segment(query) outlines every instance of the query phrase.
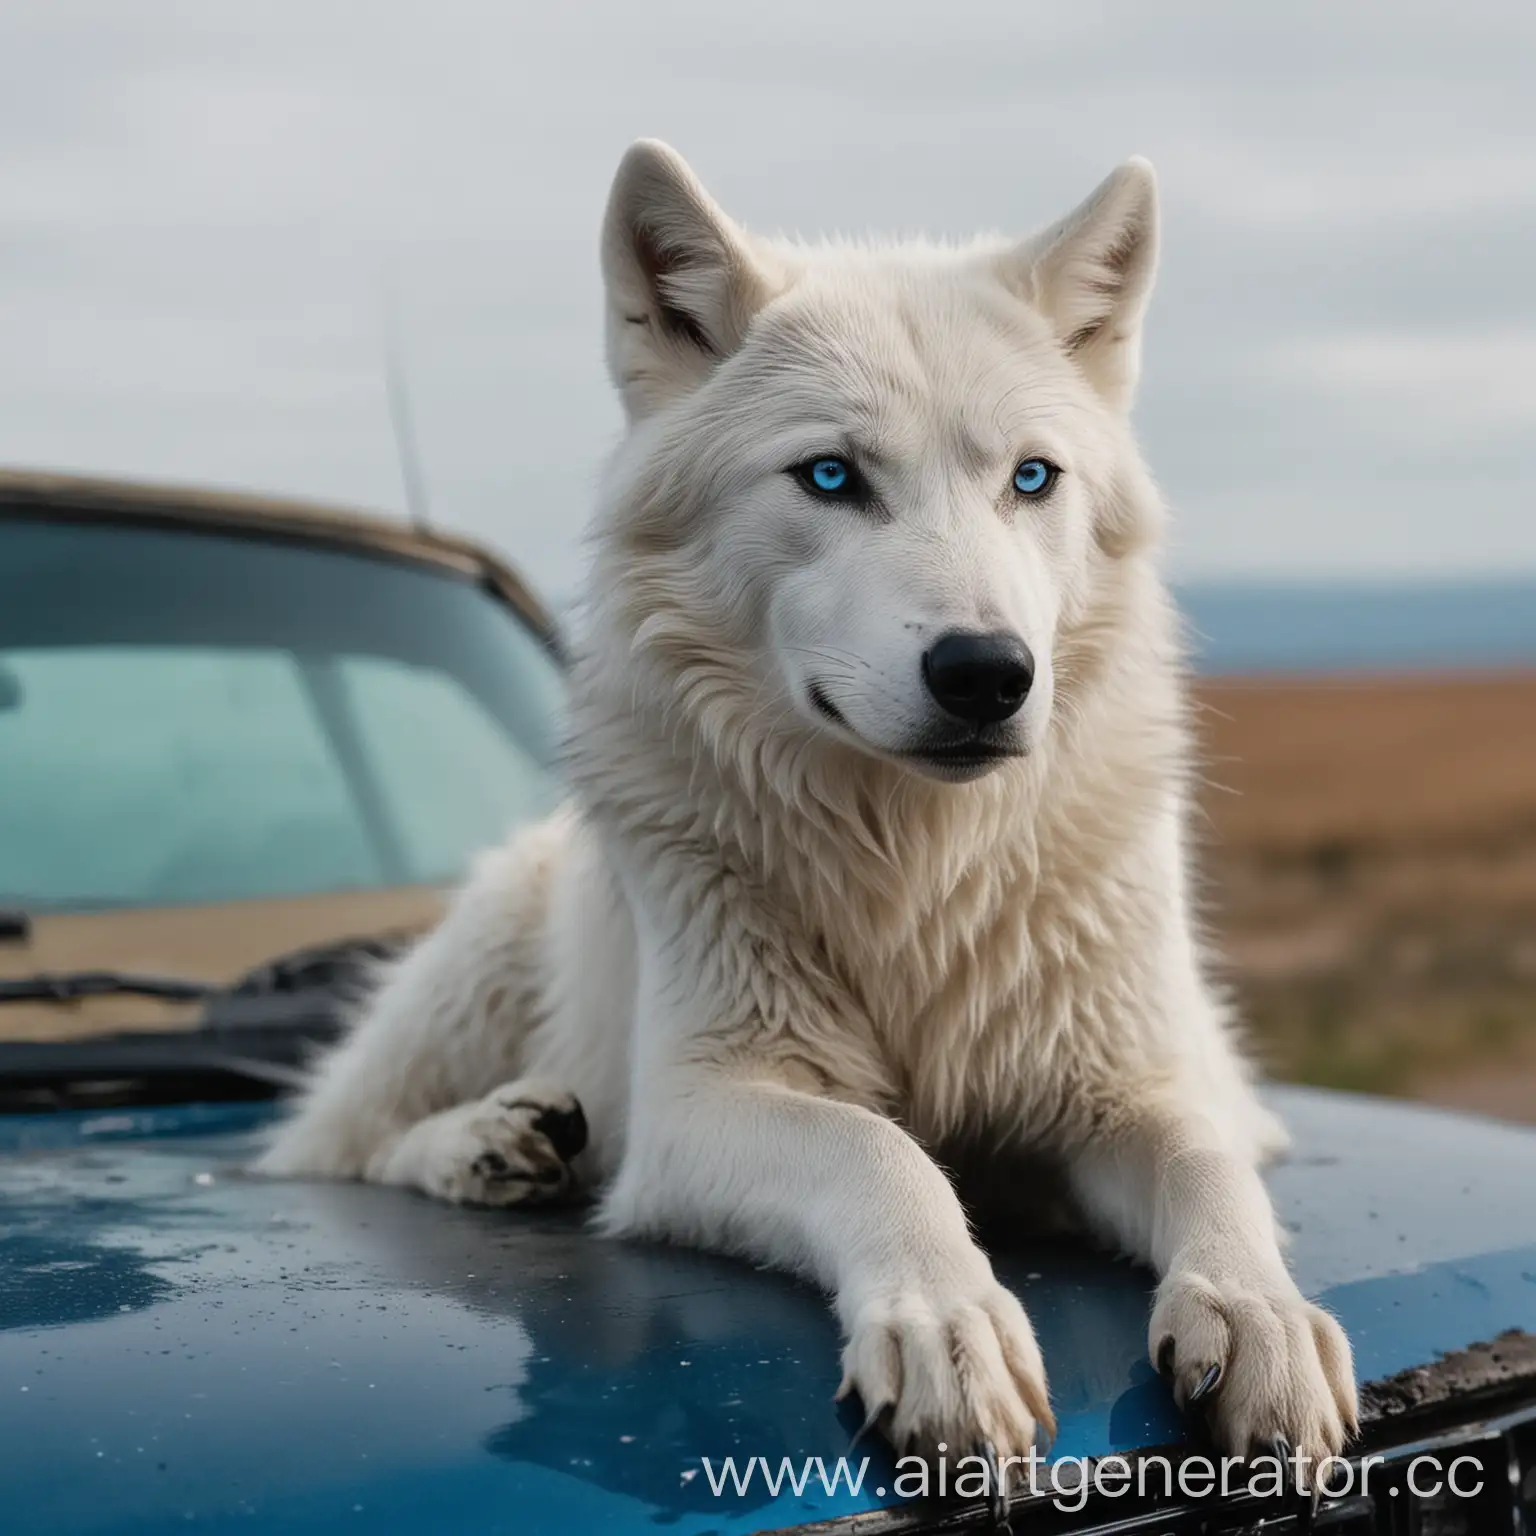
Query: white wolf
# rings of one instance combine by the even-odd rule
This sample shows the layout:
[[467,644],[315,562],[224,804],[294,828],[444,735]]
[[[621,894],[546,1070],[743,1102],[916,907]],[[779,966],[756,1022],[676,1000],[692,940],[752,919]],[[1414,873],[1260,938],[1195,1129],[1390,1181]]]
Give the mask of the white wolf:
[[593,1188],[601,1228],[736,1251],[808,1275],[831,1291],[845,1335],[844,1382],[900,1446],[990,1444],[1019,1456],[1052,1424],[1042,1359],[1025,1310],[997,1281],[940,1163],[962,1149],[1024,1149],[1053,1159],[1092,1228],[1161,1276],[1148,1342],[1181,1403],[1200,1401],[1220,1445],[1239,1455],[1283,1441],[1314,1459],[1339,1450],[1357,1417],[1351,1353],[1342,1331],[1291,1280],[1258,1166],[1284,1134],[1258,1101],[1204,967],[1185,874],[1189,742],[1175,619],[1155,566],[1161,505],[1127,423],[1157,245],[1155,182],[1146,162],[1128,161],[1062,222],[1022,242],[804,245],[750,235],[723,213],[674,151],[643,141],[620,164],[602,231],[609,363],[629,420],[601,495],[586,612],[573,650],[570,767],[575,805],[484,859],[440,926],[393,971],[263,1160],[265,1172],[374,1179],[457,1201],[507,1206]]

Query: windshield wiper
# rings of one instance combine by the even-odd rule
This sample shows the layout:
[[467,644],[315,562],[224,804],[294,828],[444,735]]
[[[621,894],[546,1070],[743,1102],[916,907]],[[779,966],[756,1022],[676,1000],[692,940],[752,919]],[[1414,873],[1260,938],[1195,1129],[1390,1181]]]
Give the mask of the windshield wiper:
[[105,969],[36,974],[20,978],[0,978],[0,1002],[68,1002],[85,998],[118,995],[134,995],[170,1001],[203,1001],[215,1004],[243,1002],[262,999],[328,996],[342,998],[358,987],[369,965],[395,957],[405,942],[398,936],[385,935],[345,940],[283,955],[259,965],[230,986],[189,979]]
[[376,964],[400,955],[409,936],[387,934],[326,944],[273,958],[228,987],[195,980],[101,970],[0,980],[0,1002],[67,1003],[78,998],[131,994],[202,1003],[201,1017],[189,1027],[166,1026],[38,1041],[0,1041],[0,1112],[108,1103],[181,1102],[191,1098],[265,1097],[298,1086],[316,1052],[339,1037]]
[[267,1099],[302,1086],[309,1057],[335,1035],[313,1025],[296,1031],[291,1024],[126,1033],[92,1037],[87,1040],[0,1042],[0,1114],[182,1102]]
[[28,977],[12,979],[0,978],[0,1004],[44,1001],[63,1002],[92,997],[115,995],[134,995],[173,1001],[200,1001],[224,990],[207,983],[175,978],[106,970],[57,973],[39,973]]
[[0,1041],[0,1078],[7,1080],[63,1077],[122,1078],[145,1075],[174,1076],[223,1071],[277,1087],[291,1087],[301,1081],[307,1057],[339,1031],[312,1020],[311,1027],[295,1031],[290,1024],[206,1026],[186,1030],[166,1029],[120,1032],[62,1041]]

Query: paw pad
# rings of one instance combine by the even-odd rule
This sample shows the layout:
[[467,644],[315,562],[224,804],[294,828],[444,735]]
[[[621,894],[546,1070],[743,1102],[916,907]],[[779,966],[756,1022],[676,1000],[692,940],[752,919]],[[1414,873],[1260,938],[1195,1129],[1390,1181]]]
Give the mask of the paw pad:
[[589,1132],[585,1116],[579,1103],[573,1101],[570,1109],[548,1108],[532,1122],[534,1129],[546,1138],[562,1161],[570,1162],[587,1146]]

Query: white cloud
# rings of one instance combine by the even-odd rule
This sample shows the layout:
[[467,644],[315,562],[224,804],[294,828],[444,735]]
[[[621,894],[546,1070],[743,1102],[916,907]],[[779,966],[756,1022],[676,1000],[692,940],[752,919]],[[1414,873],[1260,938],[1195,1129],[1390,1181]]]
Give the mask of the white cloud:
[[1328,394],[1341,404],[1391,413],[1404,431],[1486,435],[1516,432],[1515,443],[1536,441],[1536,328],[1525,330],[1450,332],[1345,332],[1284,343],[1275,349],[1274,364],[1306,387]]
[[908,0],[796,0],[724,11],[710,0],[491,8],[468,0],[277,0],[238,9],[182,0],[55,0],[0,10],[0,460],[201,479],[400,506],[380,379],[379,290],[386,267],[398,271],[423,449],[440,513],[499,542],[551,587],[570,588],[580,564],[576,533],[618,418],[603,373],[594,234],[608,178],[626,140],[643,133],[672,138],[749,223],[801,229],[1025,227],[1053,215],[1133,149],[1158,160],[1167,204],[1167,255],[1153,317],[1143,422],[1155,467],[1179,509],[1178,565],[1204,571],[1536,564],[1531,417],[1536,301],[1536,94],[1528,88],[1536,9],[1465,0],[1448,27],[1441,6],[1300,1],[1284,8],[1106,3],[1035,12],[1008,0],[949,0],[942,13]]

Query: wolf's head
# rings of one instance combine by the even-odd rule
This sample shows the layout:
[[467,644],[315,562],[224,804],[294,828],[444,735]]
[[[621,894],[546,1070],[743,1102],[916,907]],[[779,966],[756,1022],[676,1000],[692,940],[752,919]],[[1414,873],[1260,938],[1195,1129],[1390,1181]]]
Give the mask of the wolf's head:
[[1156,251],[1156,183],[1145,161],[1127,161],[1067,218],[1032,238],[949,247],[924,244],[806,246],[752,237],[722,212],[682,160],[663,144],[639,142],[624,157],[611,194],[603,235],[610,366],[630,422],[599,536],[599,568],[633,648],[660,661],[685,709],[716,735],[754,730],[797,739],[806,750],[856,751],[937,779],[972,779],[1040,744],[1060,692],[1071,684],[1074,637],[1094,630],[1096,591],[1155,531],[1159,508],[1127,423]]

